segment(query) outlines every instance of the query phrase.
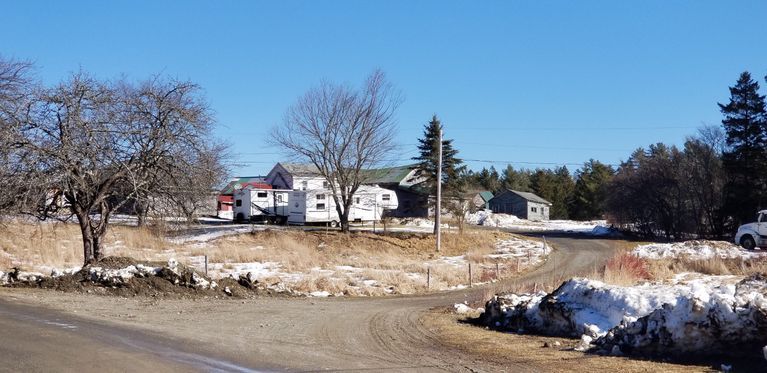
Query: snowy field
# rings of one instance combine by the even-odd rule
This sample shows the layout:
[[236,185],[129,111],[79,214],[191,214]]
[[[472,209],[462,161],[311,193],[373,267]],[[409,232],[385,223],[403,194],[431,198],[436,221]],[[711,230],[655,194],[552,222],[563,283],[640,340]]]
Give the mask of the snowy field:
[[[487,303],[483,317],[491,327],[516,332],[581,337],[580,350],[592,349],[615,355],[629,354],[648,355],[660,355],[721,353],[740,346],[749,351],[761,351],[761,346],[767,342],[767,283],[764,277],[708,276],[696,274],[680,274],[669,284],[645,284],[627,287],[611,285],[589,279],[571,279],[550,294],[542,293],[510,294],[497,297]],[[465,307],[455,306],[458,312],[471,311]]]
[[606,226],[606,221],[602,220],[590,221],[555,220],[543,221],[532,221],[519,218],[513,215],[494,213],[488,210],[481,211],[467,214],[466,219],[467,223],[482,226],[503,228],[521,231],[534,231],[547,232],[551,231],[580,233],[600,235],[609,235],[613,232]]
[[[465,255],[459,256],[443,256],[420,263],[410,270],[368,268],[346,265],[342,265],[324,268],[316,267],[304,272],[293,272],[285,270],[283,264],[278,261],[239,263],[208,263],[209,276],[214,279],[246,277],[266,285],[269,289],[282,292],[301,292],[294,290],[307,281],[323,278],[327,283],[335,284],[329,288],[343,288],[336,292],[324,290],[307,292],[303,295],[318,296],[334,296],[353,295],[411,293],[396,284],[404,279],[418,287],[425,288],[427,283],[427,267],[432,273],[443,272],[465,273],[463,282],[450,285],[431,279],[430,290],[440,291],[460,289],[468,287],[468,267],[471,260]],[[481,263],[473,263],[474,276],[473,285],[493,281],[497,262],[499,270],[506,272],[520,270],[541,264],[552,251],[540,242],[523,239],[513,238],[498,241],[494,251],[479,258],[471,258]],[[204,268],[204,256],[190,257],[190,263],[196,268]],[[380,278],[391,278],[392,282],[381,281]]]
[[693,260],[705,260],[714,258],[729,259],[745,259],[762,258],[767,257],[767,251],[755,250],[757,251],[750,251],[746,250],[741,247],[726,241],[695,240],[676,243],[657,243],[639,246],[632,250],[632,254],[642,258],[654,260],[679,258]]
[[[306,261],[315,259],[303,257],[309,253],[323,257],[323,243],[303,241],[307,237],[323,238],[322,232],[304,233],[296,230],[282,231],[287,228],[258,225],[235,224],[213,225],[194,226],[182,231],[174,231],[166,238],[153,236],[129,228],[105,245],[105,256],[127,256],[138,258],[137,263],[144,263],[144,267],[134,266],[97,273],[100,282],[122,284],[134,277],[147,277],[150,272],[157,272],[161,263],[177,262],[195,269],[200,274],[205,274],[205,254],[208,255],[207,280],[220,280],[225,278],[244,279],[259,287],[275,291],[301,295],[320,296],[410,294],[427,290],[432,291],[442,291],[468,287],[468,267],[471,262],[473,285],[496,280],[497,275],[504,276],[542,263],[550,252],[542,242],[503,235],[485,240],[485,246],[479,251],[469,235],[459,252],[464,255],[439,256],[401,253],[390,259],[385,252],[378,253],[376,241],[368,238],[369,249],[358,258],[344,254],[342,247],[330,260],[317,260],[317,264],[303,265]],[[1,268],[7,270],[15,266],[22,267],[21,271],[0,273],[0,282],[9,280],[34,281],[40,278],[78,272],[81,267],[69,266],[42,265],[45,253],[20,259],[4,251],[0,251],[3,260],[8,264]],[[398,226],[407,232],[431,231],[432,226],[423,221],[417,220],[410,222],[414,226]],[[267,236],[278,237],[266,249],[260,238],[247,234],[253,231],[260,231]],[[77,236],[72,228],[71,237],[67,236],[66,241],[71,243],[75,252],[74,263],[79,262]],[[411,241],[405,236],[397,245],[411,245]],[[59,229],[58,237],[63,237],[63,231]],[[492,234],[481,232],[482,237]],[[367,257],[368,254],[381,257]]]

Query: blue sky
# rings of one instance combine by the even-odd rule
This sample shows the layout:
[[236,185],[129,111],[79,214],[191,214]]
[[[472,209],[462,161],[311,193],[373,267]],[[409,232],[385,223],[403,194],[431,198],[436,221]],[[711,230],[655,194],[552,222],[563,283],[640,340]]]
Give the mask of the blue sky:
[[767,1],[504,1],[500,2],[434,1],[286,1],[275,2],[236,1],[20,1],[4,3],[0,18],[0,55],[35,61],[40,79],[52,84],[81,68],[106,79],[123,75],[137,80],[158,73],[195,81],[203,87],[219,123],[217,135],[230,141],[239,166],[233,170],[236,175],[265,174],[273,163],[283,158],[278,149],[268,148],[264,140],[271,127],[281,123],[284,112],[295,99],[322,79],[357,84],[374,68],[382,69],[406,97],[397,115],[401,152],[394,157],[407,164],[425,124],[435,112],[443,121],[446,138],[453,138],[462,158],[489,162],[468,161],[473,170],[492,165],[501,170],[509,161],[516,167],[552,167],[559,164],[578,164],[592,158],[611,164],[626,158],[634,148],[657,142],[680,144],[702,124],[719,124],[721,119],[716,103],[726,101],[729,87],[743,70],[751,71],[763,86],[767,67]]

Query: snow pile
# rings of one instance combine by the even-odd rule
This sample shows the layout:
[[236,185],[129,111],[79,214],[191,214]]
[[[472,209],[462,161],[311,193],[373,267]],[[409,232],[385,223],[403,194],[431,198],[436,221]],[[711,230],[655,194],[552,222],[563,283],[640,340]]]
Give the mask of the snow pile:
[[454,305],[454,309],[457,314],[461,314],[462,315],[467,314],[471,314],[477,312],[481,313],[485,310],[482,308],[473,308],[464,303],[457,303],[455,304]]
[[657,260],[660,259],[668,259],[681,258],[693,260],[704,260],[713,258],[732,259],[748,259],[760,257],[767,257],[767,253],[763,252],[756,252],[748,251],[731,243],[724,241],[693,240],[678,243],[654,244],[642,245],[635,248],[632,252],[632,254],[642,258]]
[[125,285],[128,281],[134,277],[148,277],[158,275],[162,269],[162,267],[151,267],[139,264],[117,269],[107,269],[100,267],[90,267],[88,271],[88,277],[91,281],[107,285],[114,286]]
[[513,215],[505,214],[497,214],[493,213],[488,210],[484,210],[473,214],[469,214],[466,221],[472,222],[476,221],[476,224],[491,227],[511,228],[523,224],[528,221],[519,218]]
[[480,211],[466,214],[466,221],[472,224],[485,226],[511,229],[523,231],[560,231],[590,234],[594,233],[596,227],[605,225],[606,221],[579,221],[563,220],[533,221],[522,219],[516,216],[507,214],[495,213],[489,210],[482,210]]
[[564,283],[552,293],[514,294],[497,297],[487,303],[483,317],[489,326],[512,331],[567,336],[582,336],[579,349],[598,349],[605,353],[650,355],[663,354],[702,354],[726,351],[741,346],[761,349],[767,336],[767,277],[753,277],[738,281],[734,276],[705,276],[668,285],[646,284],[630,287],[614,286],[587,279],[573,279]]
[[22,271],[15,267],[12,271],[6,272],[0,271],[0,285],[6,285],[18,282],[36,283],[40,281],[46,277],[43,273],[37,272]]

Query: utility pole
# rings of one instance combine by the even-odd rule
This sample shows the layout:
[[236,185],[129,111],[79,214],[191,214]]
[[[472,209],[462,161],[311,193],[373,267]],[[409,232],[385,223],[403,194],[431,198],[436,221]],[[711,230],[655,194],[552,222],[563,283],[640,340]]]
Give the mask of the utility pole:
[[438,131],[438,158],[437,162],[436,187],[436,195],[435,218],[436,244],[436,251],[439,252],[441,251],[441,193],[442,171],[442,129],[440,124]]

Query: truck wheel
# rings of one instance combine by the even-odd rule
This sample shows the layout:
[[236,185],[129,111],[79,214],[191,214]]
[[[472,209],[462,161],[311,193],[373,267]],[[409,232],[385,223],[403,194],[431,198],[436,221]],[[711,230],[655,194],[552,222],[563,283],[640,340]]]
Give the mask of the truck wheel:
[[756,244],[754,240],[750,235],[745,235],[747,236],[742,237],[740,241],[741,246],[747,250],[753,250],[756,246]]
[[329,222],[329,226],[334,228],[338,227],[339,223],[336,221],[334,220]]

